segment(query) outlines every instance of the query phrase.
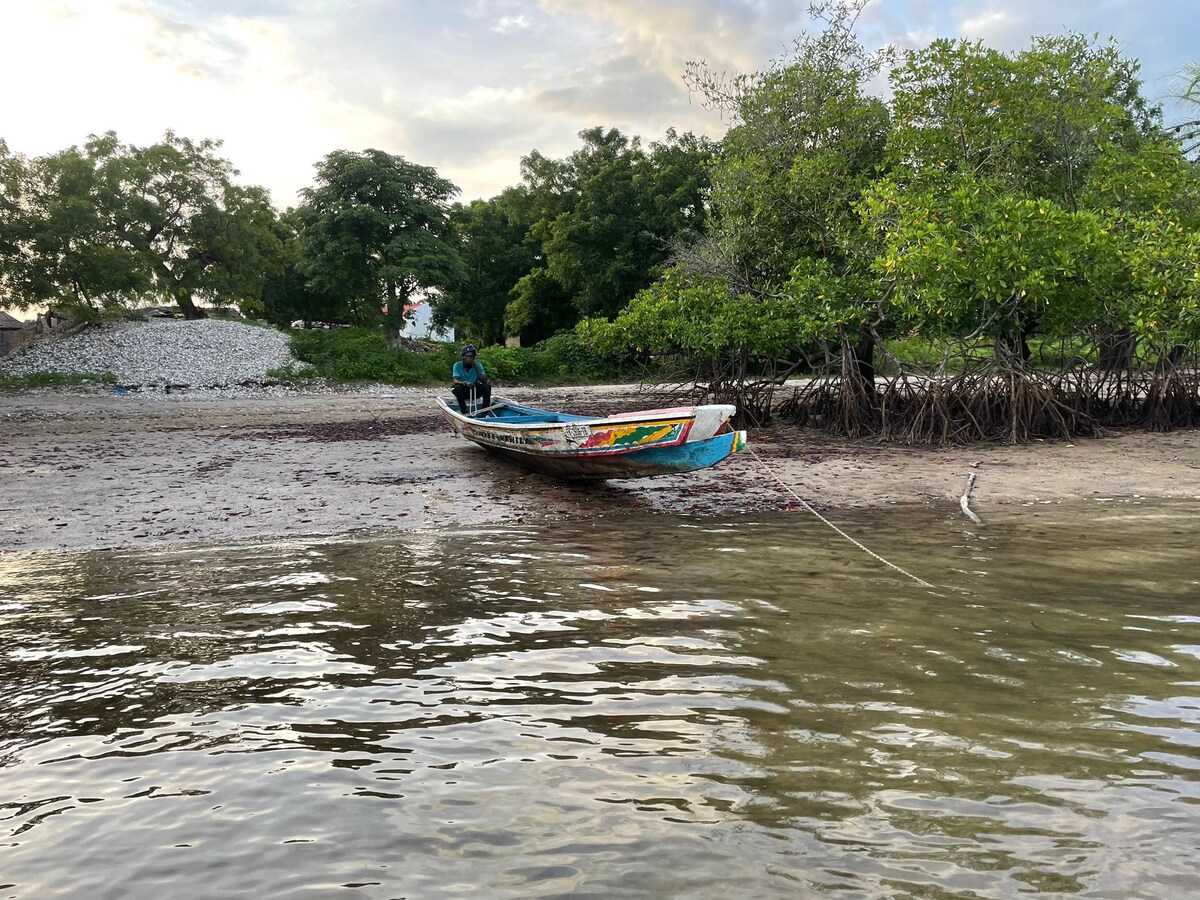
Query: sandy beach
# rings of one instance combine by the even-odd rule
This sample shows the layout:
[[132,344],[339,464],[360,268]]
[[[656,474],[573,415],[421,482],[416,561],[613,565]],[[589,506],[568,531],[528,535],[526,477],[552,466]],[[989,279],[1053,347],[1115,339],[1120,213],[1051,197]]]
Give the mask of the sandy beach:
[[[969,506],[984,519],[1006,505],[1043,501],[1080,501],[1127,497],[1200,499],[1200,432],[1119,435],[1095,440],[954,448],[913,447],[832,439],[820,432],[783,425],[749,432],[750,453],[741,453],[712,470],[676,476],[573,487],[521,471],[453,435],[434,407],[434,390],[373,388],[340,392],[288,392],[280,396],[220,398],[205,395],[27,390],[0,393],[0,551],[145,547],[337,534],[366,529],[412,529],[481,526],[548,518],[604,515],[631,508],[652,511],[722,515],[765,510],[805,512],[798,496],[820,510],[914,503],[956,510],[971,473],[976,475]],[[505,390],[516,401],[596,412],[649,405],[632,387]]]

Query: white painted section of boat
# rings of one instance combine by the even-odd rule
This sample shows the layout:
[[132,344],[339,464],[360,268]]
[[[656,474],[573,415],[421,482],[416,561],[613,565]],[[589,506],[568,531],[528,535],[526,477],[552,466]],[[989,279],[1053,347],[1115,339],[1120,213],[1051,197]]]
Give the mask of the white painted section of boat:
[[686,442],[706,440],[714,436],[734,414],[736,410],[735,406],[731,405],[712,404],[695,407],[695,420]]

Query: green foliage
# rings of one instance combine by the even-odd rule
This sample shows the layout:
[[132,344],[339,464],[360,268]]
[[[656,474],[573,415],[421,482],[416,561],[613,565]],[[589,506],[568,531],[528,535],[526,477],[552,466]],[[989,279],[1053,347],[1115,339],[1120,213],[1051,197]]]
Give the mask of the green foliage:
[[120,309],[133,293],[150,289],[150,278],[144,261],[123,241],[117,225],[124,199],[119,180],[113,178],[115,141],[108,136],[102,139],[93,138],[83,150],[76,147],[54,154],[29,160],[9,156],[4,165],[7,202],[2,241],[10,252],[0,255],[0,281],[7,290],[12,305],[22,309],[41,304],[59,304],[81,315],[87,310]]
[[541,374],[538,370],[536,355],[531,348],[493,346],[484,348],[480,351],[479,360],[484,366],[489,378],[496,382],[513,383],[526,382],[535,379]]
[[672,271],[656,284],[638,294],[612,323],[592,318],[581,322],[576,331],[581,345],[597,355],[632,354],[680,354],[705,361],[733,356],[782,357],[796,354],[801,346],[814,338],[817,325],[808,303],[789,294],[765,300],[748,294],[731,294],[722,282],[711,280],[692,280]]
[[1163,346],[1175,343],[1190,343],[1200,339],[1200,234],[1176,221],[1158,218],[1139,221],[1133,225],[1121,249],[1122,260],[1128,267],[1131,289],[1127,310],[1128,325],[1135,334]]
[[708,166],[715,150],[709,140],[669,130],[664,141],[643,148],[639,137],[629,138],[616,129],[595,128],[579,133],[584,145],[564,160],[551,160],[534,151],[522,161],[523,190],[505,200],[516,220],[525,222],[524,246],[531,255],[527,268],[509,287],[510,302],[505,313],[505,329],[527,341],[543,339],[574,325],[582,315],[613,316],[640,290],[653,283],[675,244],[703,231],[707,221]]
[[787,68],[769,71],[741,97],[737,112],[742,121],[726,135],[714,176],[713,203],[718,212],[716,235],[754,277],[754,288],[767,291],[785,281],[800,258],[826,259],[844,266],[853,251],[855,222],[854,205],[864,187],[870,183],[882,161],[888,123],[887,111],[880,101],[863,94],[863,72],[842,66],[825,71],[808,55]]
[[893,74],[895,124],[888,147],[889,171],[866,192],[859,209],[878,249],[872,270],[893,287],[884,311],[897,327],[944,340],[984,337],[1007,361],[1026,365],[1034,334],[1053,341],[1077,340],[1090,331],[1101,337],[1124,334],[1161,343],[1194,337],[1197,284],[1188,260],[1200,205],[1196,173],[1156,127],[1156,112],[1141,99],[1136,63],[1123,59],[1115,48],[1069,35],[1035,39],[1030,49],[1009,56],[966,42],[939,41],[913,54]]
[[505,309],[505,327],[509,334],[540,337],[553,334],[562,329],[569,327],[575,316],[569,295],[561,285],[544,267],[534,269],[518,280],[511,292],[512,300]]
[[0,152],[0,196],[5,198],[6,215],[0,229],[0,284],[19,309],[43,303],[65,306],[79,316],[89,310],[114,312],[150,295],[177,303],[188,317],[200,316],[195,300],[226,305],[260,298],[264,276],[274,267],[279,244],[273,232],[275,215],[264,189],[234,185],[232,164],[214,154],[221,142],[183,139],[168,131],[162,141],[144,148],[122,144],[112,132],[89,138],[85,145],[24,162]]
[[267,369],[267,376],[277,381],[292,384],[302,384],[319,379],[314,367],[304,364],[298,366],[292,362],[281,368]]
[[100,140],[112,147],[126,200],[119,220],[121,231],[149,270],[155,292],[177,303],[187,318],[203,316],[194,301],[198,298],[217,305],[261,298],[264,277],[276,263],[280,243],[274,231],[276,217],[265,189],[234,184],[235,171],[231,163],[215,154],[222,142],[205,139],[196,143],[167,131],[163,141],[145,148],[119,146],[111,131]]
[[309,278],[301,270],[302,262],[299,234],[300,222],[295,210],[289,210],[276,223],[276,233],[280,242],[279,266],[267,274],[260,304],[262,316],[277,327],[285,327],[298,320],[308,324],[315,322],[346,322],[349,317],[349,308],[339,299],[316,289]]
[[622,380],[630,377],[633,370],[633,361],[630,354],[621,351],[605,352],[598,349],[583,338],[578,331],[563,331],[537,344],[533,349],[540,359],[540,377],[551,380],[573,382],[599,381],[609,379]]
[[479,357],[493,380],[509,383],[549,383],[562,384],[585,383],[608,379],[621,380],[630,377],[632,370],[631,362],[626,355],[600,353],[587,346],[575,333],[567,331],[556,335],[529,348],[493,346],[481,349]]
[[1102,219],[1091,212],[1071,213],[1052,201],[1014,197],[994,185],[964,175],[927,192],[904,188],[888,180],[880,184],[863,205],[869,218],[883,231],[884,250],[876,262],[876,273],[898,285],[890,306],[895,319],[926,334],[948,337],[979,333],[999,337],[1017,334],[1024,322],[1037,320],[1040,330],[1049,334],[1074,333],[1100,316],[1096,284],[1115,277],[1109,270],[1112,253]]
[[[458,248],[464,262],[465,279],[445,290],[435,305],[435,324],[442,326],[453,323],[458,331],[477,335],[484,343],[501,343],[505,336],[505,310],[512,299],[513,288],[537,265],[537,257],[527,239],[531,223],[527,219],[528,205],[525,187],[508,189],[490,200],[477,200],[465,206],[457,205],[451,210],[451,219]],[[531,318],[513,329],[514,335],[529,330]]]
[[311,367],[314,375],[332,381],[366,381],[401,384],[432,385],[449,383],[452,366],[458,358],[457,349],[448,346],[433,352],[416,352],[401,348],[390,349],[381,328],[344,328],[295,331],[291,333],[291,351],[297,359]]
[[947,358],[947,349],[944,342],[937,342],[916,334],[891,338],[887,344],[887,355],[891,359],[880,368],[883,374],[895,374],[899,371],[929,372],[938,368]]
[[[291,351],[296,358],[312,368],[308,375],[335,381],[362,381],[435,386],[449,384],[453,365],[459,358],[458,347],[446,346],[437,351],[425,352],[389,348],[380,329],[353,328],[319,329],[291,332]],[[478,356],[492,380],[501,383],[578,383],[601,378],[622,377],[624,358],[592,351],[571,333],[564,333],[531,348],[481,347]],[[303,377],[302,373],[280,371],[272,375],[281,378]]]
[[446,290],[463,281],[466,272],[450,235],[449,201],[459,190],[434,170],[378,150],[355,152],[340,150],[327,155],[317,166],[317,186],[302,191],[303,203],[295,212],[299,236],[298,273],[307,280],[303,288],[326,300],[337,311],[345,310],[353,322],[368,324],[379,321],[381,307],[387,305],[386,323],[393,334],[403,328],[403,308],[417,291]]
[[1099,44],[1078,34],[1034,38],[1029,49],[1010,55],[965,41],[939,40],[911,54],[892,73],[894,128],[888,146],[889,158],[913,177],[935,181],[968,172],[1022,194],[1052,200],[1073,211],[1098,159],[1115,147],[1134,147],[1142,136],[1154,133],[1158,111],[1148,107],[1141,95],[1137,61],[1125,60],[1116,44]]
[[1104,212],[1105,227],[1115,255],[1110,264],[1118,268],[1118,302],[1108,304],[1105,317],[1161,350],[1169,345],[1200,340],[1200,274],[1196,266],[1200,244],[1200,178],[1194,165],[1187,162],[1176,145],[1164,139],[1145,142],[1133,152],[1109,154],[1096,163],[1086,196],[1090,203]]
[[74,386],[93,384],[117,385],[117,378],[114,373],[106,371],[102,373],[84,373],[38,372],[17,375],[17,374],[0,373],[0,388],[20,388]]
[[884,291],[880,280],[868,273],[840,270],[828,260],[820,258],[801,258],[794,267],[785,286],[787,300],[802,310],[803,329],[795,335],[803,344],[814,341],[845,342],[852,341],[874,324],[873,320],[878,316],[878,307],[873,301],[882,296]]
[[[895,375],[901,372],[939,374],[961,373],[974,363],[991,358],[994,354],[994,343],[978,338],[963,342],[950,339],[935,339],[914,334],[890,339],[887,343],[887,359],[880,369],[881,374]],[[1048,339],[1034,338],[1029,341],[1031,352],[1031,368],[1037,371],[1056,373],[1095,363],[1097,358],[1095,345],[1083,338]]]
[[641,148],[639,138],[628,139],[615,129],[592,128],[581,133],[585,146],[571,157],[568,164],[577,196],[571,208],[551,221],[542,223],[536,231],[543,243],[548,273],[573,297],[573,304],[580,314],[612,316],[652,279],[667,256],[668,241],[688,229],[701,228],[704,215],[703,195],[707,185],[703,165],[712,152],[706,142],[691,135],[679,136],[670,130],[666,143],[652,145],[649,154]]
[[[693,64],[688,77],[707,102],[732,114],[735,124],[725,136],[713,173],[713,221],[707,241],[680,262],[691,275],[723,281],[730,299],[714,314],[710,349],[723,333],[729,336],[725,351],[803,360],[815,341],[833,342],[841,348],[834,356],[867,389],[876,335],[889,325],[879,312],[888,287],[869,268],[874,252],[860,224],[855,204],[881,171],[889,128],[889,112],[881,100],[868,94],[867,85],[881,69],[887,55],[867,53],[854,33],[856,20],[867,0],[830,0],[813,4],[814,18],[825,26],[799,37],[789,58],[758,72],[730,79]],[[746,322],[729,318],[745,314]]]
[[377,328],[346,328],[326,330],[321,329],[292,332],[291,353],[299,360],[310,365],[321,377],[338,381],[387,381],[404,380],[409,374],[408,368],[403,365],[401,351],[388,349],[383,333]]

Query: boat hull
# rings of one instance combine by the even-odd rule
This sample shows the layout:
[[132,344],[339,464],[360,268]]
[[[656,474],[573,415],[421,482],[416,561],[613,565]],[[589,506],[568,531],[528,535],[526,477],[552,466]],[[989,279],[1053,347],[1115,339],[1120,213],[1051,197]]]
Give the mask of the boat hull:
[[566,480],[593,480],[648,477],[696,470],[717,464],[746,445],[745,433],[731,430],[727,422],[735,408],[727,405],[705,405],[623,413],[602,417],[581,416],[525,407],[500,398],[487,409],[465,416],[453,400],[439,397],[440,408],[457,433],[493,453],[522,467]]
[[524,468],[562,480],[575,481],[638,478],[684,473],[714,466],[746,446],[746,432],[731,431],[705,440],[690,442],[669,447],[655,447],[618,454],[588,457],[574,457],[567,455],[538,455],[482,444],[489,452]]

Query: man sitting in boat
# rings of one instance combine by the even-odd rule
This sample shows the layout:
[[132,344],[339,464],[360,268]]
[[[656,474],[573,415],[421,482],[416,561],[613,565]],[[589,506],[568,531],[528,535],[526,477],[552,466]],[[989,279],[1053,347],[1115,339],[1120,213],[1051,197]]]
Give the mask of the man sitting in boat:
[[[476,347],[468,343],[461,350],[462,359],[454,364],[452,375],[454,384],[452,390],[458,404],[459,411],[465,415],[491,405],[491,387],[482,363],[476,361]],[[473,410],[468,405],[473,395],[475,401]]]

